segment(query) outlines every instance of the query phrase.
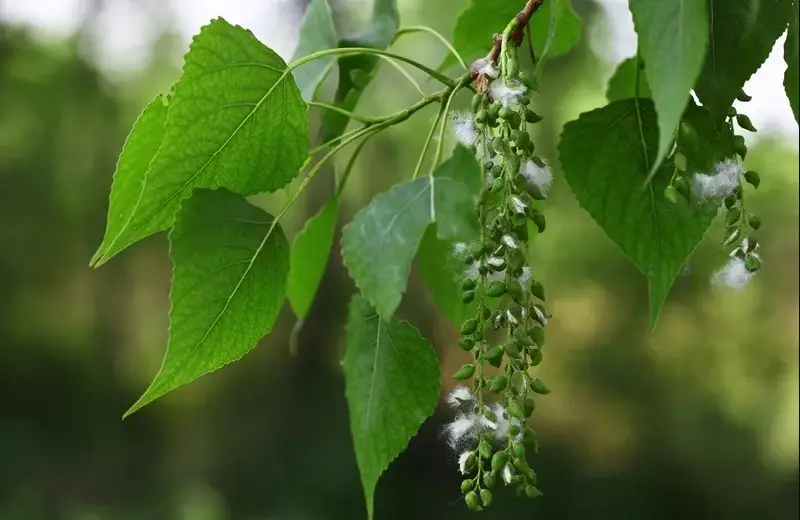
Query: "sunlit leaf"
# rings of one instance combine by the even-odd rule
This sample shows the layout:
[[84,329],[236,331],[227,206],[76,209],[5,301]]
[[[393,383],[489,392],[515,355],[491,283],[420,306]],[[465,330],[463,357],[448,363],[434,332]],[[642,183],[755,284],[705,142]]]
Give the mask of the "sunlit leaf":
[[287,274],[289,269],[289,248],[281,228],[277,226],[269,233],[273,220],[271,216],[248,203],[244,197],[225,190],[210,190],[198,189],[183,204],[170,234],[170,244],[173,263],[169,341],[162,366],[151,385],[125,415],[130,414],[172,390],[240,358],[254,348],[258,340],[270,331],[285,299]]
[[306,107],[291,75],[286,73],[286,65],[277,54],[257,40],[251,32],[218,18],[202,28],[194,39],[185,58],[183,75],[175,87],[171,98],[163,141],[147,171],[135,209],[130,215],[111,214],[109,228],[119,231],[105,237],[96,257],[96,264],[101,264],[136,241],[171,226],[180,204],[196,187],[211,188],[223,187],[243,195],[280,189],[296,176],[307,156],[308,148]]

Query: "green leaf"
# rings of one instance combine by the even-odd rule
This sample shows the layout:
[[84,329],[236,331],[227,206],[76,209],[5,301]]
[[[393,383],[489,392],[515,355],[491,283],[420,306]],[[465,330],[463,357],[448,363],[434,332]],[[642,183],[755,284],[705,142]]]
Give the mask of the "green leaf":
[[630,0],[629,4],[638,38],[639,51],[644,61],[652,92],[652,98],[658,114],[659,140],[657,154],[652,158],[651,173],[658,168],[672,145],[674,134],[689,99],[689,94],[702,68],[709,38],[707,0]]
[[[642,185],[650,170],[650,161],[656,155],[658,139],[656,114],[651,100],[628,99],[614,102],[607,106],[581,115],[578,119],[565,125],[559,147],[559,153],[566,179],[580,204],[647,277],[649,286],[651,326],[655,327],[659,313],[671,286],[684,261],[700,241],[715,215],[714,211],[705,206],[671,203],[664,196],[664,191],[670,180],[672,169],[670,162],[663,164],[650,184]],[[704,139],[717,137],[713,132]]]
[[170,103],[163,142],[149,166],[134,212],[130,216],[109,215],[116,221],[109,225],[120,232],[106,236],[96,256],[98,266],[139,239],[170,227],[181,202],[191,194],[193,188],[225,188],[245,195],[280,189],[296,176],[308,154],[308,124],[305,104],[283,60],[246,30],[218,18],[202,28],[193,41],[185,58],[183,75],[175,87]]
[[374,492],[378,479],[388,466],[405,448],[426,418],[432,414],[438,402],[440,375],[438,359],[431,345],[408,323],[392,319],[386,321],[363,299],[354,296],[349,308],[346,349],[343,363],[351,431],[357,462],[361,476],[369,519],[373,518]]
[[[292,62],[318,51],[335,48],[339,45],[336,34],[331,11],[326,0],[312,0],[308,6],[299,31],[299,39]],[[334,62],[334,56],[326,56],[305,64],[293,70],[294,78],[305,100],[310,102],[313,98],[319,85],[327,74]]]
[[742,0],[734,2],[727,0],[709,0],[709,15],[711,22],[709,48],[702,71],[694,90],[700,102],[710,110],[719,128],[726,117],[728,110],[745,83],[759,68],[769,55],[778,37],[783,33],[792,10],[792,0],[760,0],[761,5],[753,23],[752,4],[755,0]]
[[784,58],[787,65],[784,80],[784,85],[786,93],[793,111],[796,122],[800,123],[800,118],[798,115],[798,110],[800,106],[798,99],[800,88],[800,79],[798,73],[798,63],[800,60],[800,53],[798,49],[798,7],[800,3],[796,1],[794,7],[794,11],[790,20],[784,47]]
[[244,197],[222,189],[213,191],[198,189],[183,204],[170,234],[171,253],[173,264],[169,342],[161,369],[150,386],[138,401],[126,412],[127,416],[172,390],[240,358],[254,348],[258,340],[270,331],[278,315],[285,297],[289,258],[288,244],[279,225],[272,228],[273,217],[248,203]]
[[612,76],[609,81],[606,96],[609,102],[625,99],[637,97],[637,81],[636,77],[637,69],[637,62],[639,67],[638,90],[638,98],[651,98],[651,93],[643,63],[639,61],[635,56],[622,61]]
[[112,184],[109,202],[109,208],[104,241],[89,263],[94,266],[100,258],[109,237],[118,236],[136,209],[148,167],[162,142],[168,109],[166,100],[162,96],[158,96],[147,105],[136,121],[127,137],[118,161]]
[[[377,308],[381,315],[388,318],[392,315],[399,304],[406,286],[411,265],[426,228],[436,222],[438,238],[465,241],[478,237],[478,227],[474,195],[464,183],[454,179],[450,173],[459,170],[458,166],[466,157],[462,154],[452,157],[438,168],[439,174],[422,178],[396,185],[389,191],[375,197],[368,206],[361,210],[343,230],[341,244],[343,261],[364,298]],[[475,162],[471,156],[466,156],[470,161]]]
[[462,284],[465,267],[453,254],[453,242],[440,240],[436,236],[435,228],[431,225],[423,236],[416,259],[420,275],[436,305],[449,320],[455,325],[459,325],[468,317],[474,316],[477,306],[477,300],[465,305],[462,300]]
[[[334,104],[348,111],[354,110],[365,88],[375,74],[378,58],[370,55],[354,55],[340,57],[338,61],[339,71],[338,87],[334,99]],[[374,0],[373,10],[371,20],[362,33],[356,36],[342,39],[339,43],[339,47],[369,47],[379,49],[384,49],[390,44],[400,24],[400,18],[396,0]],[[350,118],[340,113],[328,110],[323,117],[323,141],[328,141],[342,134],[347,126]]]
[[[524,3],[517,0],[471,0],[469,7],[460,14],[453,32],[453,45],[468,63],[487,54],[492,46],[492,37],[495,32],[501,32],[523,7]],[[552,58],[566,53],[581,40],[582,22],[571,6],[569,0],[547,0],[533,15],[530,22],[530,27],[534,50],[538,61],[545,57]],[[458,62],[452,55],[448,55],[440,67],[442,69],[453,65]]]
[[583,23],[581,19],[573,9],[569,0],[548,0],[543,5],[534,15],[529,23],[530,30],[537,62],[540,66],[544,60],[565,54],[578,44],[581,38]]
[[304,228],[296,237],[292,245],[290,268],[288,279],[287,296],[294,312],[300,320],[305,319],[311,307],[328,262],[338,215],[339,205],[339,197],[334,197],[324,206],[320,212],[308,220]]

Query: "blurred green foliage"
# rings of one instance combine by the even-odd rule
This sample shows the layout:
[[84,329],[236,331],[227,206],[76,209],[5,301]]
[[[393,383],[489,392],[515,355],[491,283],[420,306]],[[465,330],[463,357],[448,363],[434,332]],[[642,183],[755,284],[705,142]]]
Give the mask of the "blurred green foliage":
[[[113,83],[80,56],[78,38],[45,44],[23,30],[0,25],[0,400],[0,520],[350,520],[364,517],[363,496],[352,451],[339,364],[341,327],[352,286],[336,250],[300,339],[297,358],[287,351],[292,315],[286,307],[275,331],[244,361],[202,379],[123,422],[120,418],[158,368],[166,341],[169,269],[164,236],[153,237],[96,272],[87,263],[101,236],[116,155],[142,101],[156,92],[152,78],[168,77],[174,66],[162,57],[175,49],[160,47],[142,82]],[[536,239],[532,254],[548,289],[553,315],[543,376],[553,390],[533,415],[542,448],[534,461],[546,497],[538,501],[501,500],[481,518],[725,520],[798,517],[798,148],[764,139],[752,148],[746,164],[762,173],[762,187],[749,198],[764,224],[760,234],[766,266],[743,293],[720,293],[709,286],[710,273],[725,260],[715,243],[722,230],[714,226],[667,300],[656,335],[649,336],[645,280],[578,206],[558,172],[548,209],[548,232]],[[378,483],[376,519],[467,519],[458,491],[458,473],[440,433],[448,412],[441,409]],[[604,102],[604,68],[585,41],[578,48],[546,66],[537,111],[545,117],[536,143],[544,156],[552,158],[562,123]],[[411,172],[432,112],[426,112],[368,145],[344,195],[341,222],[347,222],[369,197]],[[437,345],[447,375],[463,361],[455,330],[434,307],[416,273],[399,312]],[[385,113],[414,98],[393,70],[383,70],[362,103],[364,113]],[[423,21],[447,32],[461,3],[422,2],[405,14],[406,24]],[[286,224],[290,237],[317,208],[334,183],[329,169]],[[443,57],[436,43],[403,40],[401,50],[435,65]],[[588,27],[597,22],[597,6],[587,1],[575,3]],[[264,205],[279,204],[283,194],[262,197]]]

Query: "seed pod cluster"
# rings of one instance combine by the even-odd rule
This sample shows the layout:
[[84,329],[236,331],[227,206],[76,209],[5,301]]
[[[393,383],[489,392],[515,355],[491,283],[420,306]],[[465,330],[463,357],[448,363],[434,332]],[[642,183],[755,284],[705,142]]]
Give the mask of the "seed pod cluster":
[[[543,382],[530,372],[541,363],[548,315],[545,306],[545,291],[541,282],[536,279],[526,257],[526,246],[532,234],[546,231],[546,217],[536,206],[545,198],[553,176],[544,160],[536,155],[528,126],[542,120],[529,106],[534,85],[519,68],[516,47],[509,45],[499,59],[499,75],[494,78],[486,77],[478,83],[479,89],[473,100],[473,122],[480,136],[473,146],[477,158],[484,168],[485,182],[478,208],[482,239],[464,249],[463,257],[466,273],[462,286],[464,302],[477,301],[476,314],[465,320],[461,327],[460,348],[473,353],[474,361],[461,367],[453,377],[458,380],[472,379],[476,399],[471,411],[483,426],[479,426],[474,449],[463,454],[462,472],[471,476],[460,486],[466,503],[472,510],[480,510],[491,503],[491,489],[498,481],[515,486],[519,495],[534,498],[542,495],[536,487],[536,475],[527,462],[527,452],[537,450],[536,434],[524,424],[535,409],[534,395],[550,392]],[[483,371],[490,366],[499,369],[499,374],[490,377]]]

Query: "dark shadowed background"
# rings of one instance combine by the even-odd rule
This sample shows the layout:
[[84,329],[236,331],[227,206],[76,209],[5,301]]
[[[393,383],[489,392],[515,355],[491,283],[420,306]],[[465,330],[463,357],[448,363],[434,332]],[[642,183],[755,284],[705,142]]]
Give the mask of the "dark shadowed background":
[[[160,365],[167,335],[170,264],[163,233],[134,246],[97,272],[87,266],[103,232],[112,172],[124,136],[144,103],[176,79],[188,36],[215,14],[249,27],[287,59],[292,53],[304,0],[155,1],[115,0],[10,0],[0,3],[0,413],[0,520],[348,520],[366,517],[349,431],[339,361],[346,304],[354,289],[335,249],[312,314],[299,337],[299,355],[290,356],[288,338],[294,321],[287,306],[274,332],[243,360],[171,394],[122,422],[121,415],[145,388]],[[540,437],[540,454],[533,459],[545,497],[532,503],[499,490],[493,506],[480,518],[703,520],[797,519],[798,513],[798,133],[783,92],[779,54],[751,82],[749,115],[760,129],[745,165],[762,173],[761,189],[747,197],[764,223],[760,233],[765,267],[744,291],[731,293],[711,286],[709,276],[726,258],[716,245],[722,230],[715,225],[676,284],[653,337],[648,332],[646,284],[642,277],[574,201],[558,170],[548,209],[548,231],[532,247],[534,265],[547,287],[552,318],[542,374],[554,392],[541,400],[532,421]],[[561,126],[581,112],[604,104],[605,82],[617,62],[633,52],[624,2],[574,0],[585,22],[583,43],[546,67],[535,104],[546,120],[538,127],[537,148],[557,166],[555,147]],[[472,518],[459,498],[457,469],[440,433],[449,413],[442,407],[380,481],[376,498],[376,520]],[[343,224],[375,193],[410,174],[433,111],[426,111],[369,143],[345,193]],[[462,362],[455,329],[439,314],[415,273],[400,313],[435,343],[447,375]],[[416,99],[394,70],[382,70],[359,111],[382,115]],[[427,23],[448,34],[464,1],[401,0],[404,24]],[[285,221],[291,237],[330,194],[333,172],[328,168]],[[367,1],[332,1],[337,23],[343,30],[357,28],[368,11]],[[395,48],[435,66],[444,54],[436,42],[422,37],[405,40]],[[285,200],[281,193],[259,199],[269,209]]]

